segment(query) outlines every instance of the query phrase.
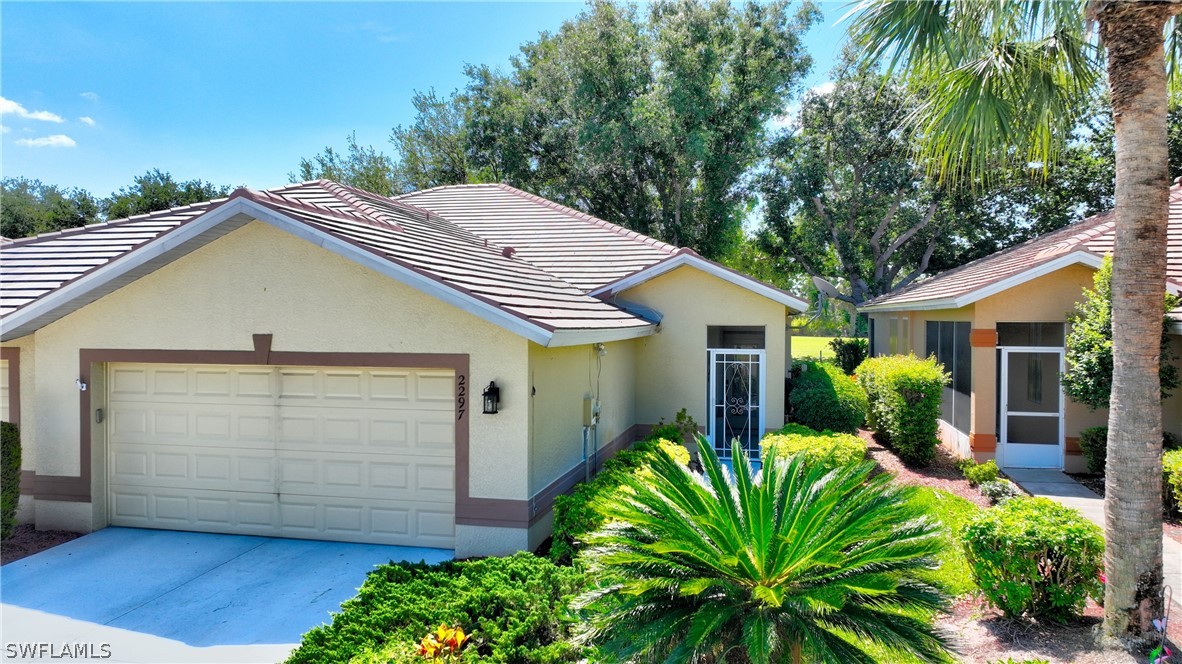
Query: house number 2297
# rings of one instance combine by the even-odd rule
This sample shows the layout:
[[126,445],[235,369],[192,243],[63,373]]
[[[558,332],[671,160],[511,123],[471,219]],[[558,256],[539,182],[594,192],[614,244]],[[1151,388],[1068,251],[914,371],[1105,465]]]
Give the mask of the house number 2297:
[[457,421],[462,420],[465,414],[466,400],[466,376],[461,374],[457,376],[456,398],[457,404]]

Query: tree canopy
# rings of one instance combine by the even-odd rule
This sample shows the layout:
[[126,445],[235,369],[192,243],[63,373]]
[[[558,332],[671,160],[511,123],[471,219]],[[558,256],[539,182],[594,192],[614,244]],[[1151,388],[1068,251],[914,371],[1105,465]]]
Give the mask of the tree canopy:
[[98,221],[100,216],[100,202],[84,190],[76,188],[62,188],[36,180],[16,177],[0,179],[0,235],[12,239],[86,225]]
[[171,174],[157,169],[152,169],[143,175],[135,177],[132,184],[112,193],[102,204],[103,212],[108,219],[114,219],[163,210],[205,201],[225,196],[233,189],[228,186],[220,186],[197,179],[177,183]]

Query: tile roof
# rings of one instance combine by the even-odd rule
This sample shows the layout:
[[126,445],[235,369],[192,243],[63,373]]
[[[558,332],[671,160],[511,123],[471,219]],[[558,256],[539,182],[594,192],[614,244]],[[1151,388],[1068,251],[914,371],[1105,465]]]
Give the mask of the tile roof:
[[455,224],[499,246],[512,247],[520,258],[588,292],[669,258],[677,253],[679,248],[553,202],[503,184],[479,184],[446,186],[403,195],[396,199],[442,215]]
[[[651,329],[653,323],[588,294],[591,287],[663,260],[676,252],[676,248],[512,189],[494,186],[446,188],[425,192],[422,199],[448,214],[411,204],[412,197],[390,199],[328,181],[314,181],[263,191],[241,189],[224,199],[18,240],[0,245],[0,316],[8,317],[58,289],[88,275],[237,198],[246,199],[359,248],[465,296],[547,330],[627,331]],[[465,205],[476,207],[477,212],[466,211]]]
[[[1007,249],[912,284],[896,291],[866,302],[861,306],[870,310],[887,308],[902,309],[911,306],[932,306],[961,299],[1034,269],[1077,252],[1084,252],[1098,256],[1112,254],[1115,238],[1115,216],[1113,211],[1106,211]],[[1170,191],[1167,239],[1167,282],[1182,290],[1182,185],[1175,185]],[[1182,307],[1172,313],[1182,318]]]

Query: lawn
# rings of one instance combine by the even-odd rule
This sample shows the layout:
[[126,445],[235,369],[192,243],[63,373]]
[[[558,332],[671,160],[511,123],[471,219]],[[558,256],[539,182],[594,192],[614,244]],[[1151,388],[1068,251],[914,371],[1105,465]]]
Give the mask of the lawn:
[[816,336],[812,337],[802,336],[793,336],[791,340],[791,352],[793,358],[815,357],[816,358],[833,357],[833,352],[829,346],[829,342],[836,337],[826,337]]

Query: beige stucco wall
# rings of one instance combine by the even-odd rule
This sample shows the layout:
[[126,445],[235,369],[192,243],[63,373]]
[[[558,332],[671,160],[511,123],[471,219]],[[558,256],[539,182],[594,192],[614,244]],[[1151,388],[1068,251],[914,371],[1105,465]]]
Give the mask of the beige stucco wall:
[[683,266],[621,293],[621,299],[653,308],[664,315],[657,334],[636,340],[636,407],[638,424],[654,424],[663,419],[669,422],[682,407],[702,426],[706,424],[707,326],[764,326],[767,374],[766,428],[773,429],[783,426],[784,378],[789,349],[786,337],[786,308],[780,304],[688,266]]
[[630,340],[605,344],[606,355],[599,357],[593,345],[556,348],[548,348],[529,343],[529,379],[536,392],[531,398],[530,419],[530,473],[531,495],[538,493],[582,461],[583,400],[597,393],[600,403],[600,422],[595,431],[598,446],[602,447],[627,431],[636,421],[635,401],[636,341]]
[[[519,336],[264,223],[254,222],[35,332],[37,362],[26,365],[35,373],[22,386],[23,417],[35,443],[35,468],[40,475],[78,475],[78,377],[79,348],[184,349],[251,350],[253,333],[272,333],[274,351],[340,352],[465,353],[470,356],[470,381],[475,408],[470,423],[471,467],[470,492],[473,497],[523,500],[529,498],[528,455],[528,342]],[[494,379],[502,389],[502,410],[496,417],[479,414],[479,387]]]

